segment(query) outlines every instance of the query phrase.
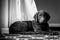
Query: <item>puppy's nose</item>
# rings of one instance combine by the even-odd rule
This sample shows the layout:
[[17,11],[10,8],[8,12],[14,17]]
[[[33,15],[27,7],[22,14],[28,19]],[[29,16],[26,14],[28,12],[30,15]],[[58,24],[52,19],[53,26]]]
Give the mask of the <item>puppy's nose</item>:
[[41,22],[45,21],[44,20],[44,18],[42,17],[38,20]]

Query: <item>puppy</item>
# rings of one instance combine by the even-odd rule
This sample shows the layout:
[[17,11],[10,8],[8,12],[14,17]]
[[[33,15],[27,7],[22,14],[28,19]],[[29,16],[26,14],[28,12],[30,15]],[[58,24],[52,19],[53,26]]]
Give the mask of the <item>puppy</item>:
[[48,22],[50,18],[50,15],[46,12],[42,10],[38,11],[34,16],[34,20],[35,19],[33,22],[33,27],[35,32],[39,32],[43,31],[48,32],[49,30],[49,26]]
[[19,22],[21,21],[17,21],[12,24],[11,25],[9,28],[9,33],[11,34],[15,34],[28,32],[33,32],[34,30],[32,25],[32,21],[25,21]]
[[12,24],[11,25],[9,28],[10,35],[11,34],[17,34],[21,32],[38,32],[45,31],[49,31],[48,19],[49,20],[50,19],[50,15],[46,12],[42,10],[41,10],[35,14],[34,17],[35,20],[31,21],[21,21],[23,22],[17,21]]

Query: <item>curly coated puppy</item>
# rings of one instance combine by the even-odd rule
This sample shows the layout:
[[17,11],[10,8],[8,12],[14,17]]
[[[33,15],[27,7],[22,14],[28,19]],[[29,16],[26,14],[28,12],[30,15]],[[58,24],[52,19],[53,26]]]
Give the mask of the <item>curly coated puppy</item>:
[[13,34],[14,32],[14,34],[22,32],[31,32],[29,31],[34,32],[36,32],[47,31],[45,32],[49,31],[49,27],[48,22],[50,18],[50,15],[46,12],[42,10],[38,11],[34,16],[34,19],[36,20],[28,21],[21,21],[23,22],[17,21],[12,24],[11,25],[9,28],[9,32]]
[[48,22],[50,18],[50,15],[46,12],[43,10],[41,10],[37,12],[34,16],[35,21],[33,23],[33,27],[35,32],[38,32],[43,31],[48,32],[49,30],[49,26]]

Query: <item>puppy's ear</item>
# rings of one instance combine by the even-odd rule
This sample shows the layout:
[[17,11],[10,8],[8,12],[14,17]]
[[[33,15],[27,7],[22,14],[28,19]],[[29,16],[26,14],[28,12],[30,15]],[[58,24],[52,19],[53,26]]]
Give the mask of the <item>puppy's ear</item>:
[[49,21],[50,17],[50,16],[46,11],[45,14],[47,22]]
[[38,14],[37,12],[34,16],[35,21],[38,21]]
[[49,14],[47,22],[48,20],[49,22],[50,16]]

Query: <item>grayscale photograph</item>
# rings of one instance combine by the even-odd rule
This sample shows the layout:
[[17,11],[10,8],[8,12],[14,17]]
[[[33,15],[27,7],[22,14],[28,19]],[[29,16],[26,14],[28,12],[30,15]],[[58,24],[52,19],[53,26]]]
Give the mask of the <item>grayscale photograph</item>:
[[60,0],[0,0],[0,40],[60,40]]

